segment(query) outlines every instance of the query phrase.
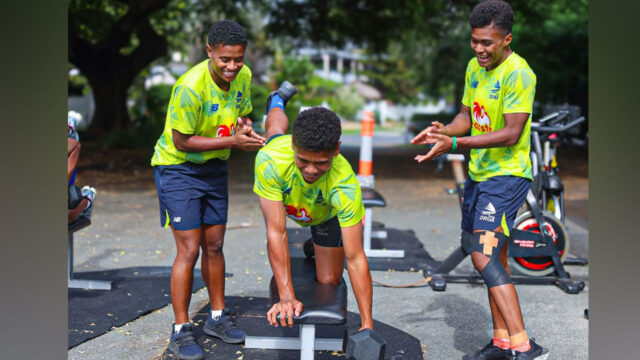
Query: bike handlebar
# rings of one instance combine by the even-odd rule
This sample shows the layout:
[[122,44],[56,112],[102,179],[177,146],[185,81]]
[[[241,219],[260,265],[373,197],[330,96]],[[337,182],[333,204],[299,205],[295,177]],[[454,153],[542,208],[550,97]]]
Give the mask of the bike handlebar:
[[569,115],[571,113],[567,110],[559,110],[555,112],[554,112],[543,117],[538,120],[537,122],[541,124],[545,123],[553,119],[555,119],[555,121],[558,121],[563,119]]
[[447,155],[443,155],[447,161],[451,162],[456,161],[460,161],[464,162],[465,158],[466,157],[462,154],[445,154]]
[[578,118],[571,121],[564,125],[560,126],[544,126],[537,122],[531,122],[531,130],[539,132],[560,133],[564,132],[573,127],[585,121],[585,118],[582,116]]
[[462,154],[443,154],[433,159],[433,160],[440,161],[449,161],[447,162],[459,161],[464,162],[466,157]]

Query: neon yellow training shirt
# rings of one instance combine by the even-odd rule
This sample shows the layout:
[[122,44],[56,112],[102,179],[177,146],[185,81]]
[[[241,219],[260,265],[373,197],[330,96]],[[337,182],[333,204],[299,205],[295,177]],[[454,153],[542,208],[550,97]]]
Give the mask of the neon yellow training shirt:
[[471,136],[479,135],[504,128],[505,123],[503,114],[516,113],[530,113],[518,143],[512,146],[481,149],[472,149],[470,153],[469,175],[472,180],[479,182],[495,176],[506,175],[517,176],[532,179],[530,152],[530,128],[532,108],[535,94],[536,76],[525,60],[513,51],[497,68],[487,71],[479,65],[476,58],[470,59],[466,71],[464,93],[462,103],[470,108],[472,121]]
[[229,91],[224,91],[219,88],[210,75],[208,64],[211,60],[207,59],[196,65],[180,77],[173,87],[163,132],[155,146],[155,151],[151,161],[151,165],[177,165],[185,162],[202,163],[214,158],[228,159],[230,155],[230,149],[225,149],[202,152],[184,152],[175,148],[172,137],[173,128],[183,134],[204,136],[213,138],[217,137],[232,136],[235,132],[238,117],[244,116],[250,113],[252,109],[250,96],[251,71],[245,64],[230,85]]
[[346,159],[340,154],[334,158],[330,170],[311,185],[306,182],[295,164],[294,152],[291,146],[292,140],[290,135],[284,135],[273,139],[257,153],[255,164],[255,179],[253,191],[260,197],[270,200],[283,202],[286,215],[302,226],[307,226],[321,224],[337,215],[341,227],[353,226],[362,220],[364,213],[361,190],[355,174]]

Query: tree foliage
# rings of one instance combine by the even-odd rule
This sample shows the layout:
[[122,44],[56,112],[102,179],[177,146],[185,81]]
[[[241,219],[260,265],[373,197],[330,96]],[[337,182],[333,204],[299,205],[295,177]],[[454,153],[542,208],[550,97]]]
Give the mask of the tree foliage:
[[535,22],[527,21],[514,27],[514,49],[524,57],[537,75],[536,100],[543,103],[567,103],[581,106],[584,113],[588,112],[588,7],[587,0],[573,0],[569,1],[555,1],[547,6],[544,17]]
[[365,104],[365,100],[357,91],[353,86],[346,85],[337,89],[335,96],[330,99],[329,104],[332,110],[333,110],[342,118],[346,120],[355,120],[355,117]]
[[127,107],[127,90],[141,71],[154,61],[167,55],[170,44],[174,48],[187,48],[189,43],[196,42],[206,34],[209,24],[221,17],[229,16],[241,23],[246,19],[242,6],[246,0],[226,1],[159,0],[70,0],[68,10],[68,26],[69,62],[78,68],[87,79],[93,91],[96,105],[94,117],[91,126],[92,132],[98,133],[130,127],[130,122]]
[[[205,57],[204,48],[209,25],[218,19],[229,18],[236,20],[247,29],[250,40],[245,59],[254,72],[254,83],[267,78],[266,90],[273,89],[286,77],[301,77],[296,85],[307,87],[304,92],[322,98],[326,89],[307,85],[315,82],[309,62],[277,54],[298,46],[341,47],[347,44],[360,46],[365,49],[367,56],[365,73],[374,85],[383,91],[386,98],[399,103],[415,103],[420,93],[436,96],[447,95],[458,105],[462,94],[464,67],[473,55],[469,47],[468,15],[478,0],[400,0],[393,2],[381,0],[243,0],[221,1],[201,0],[69,0],[68,23],[69,62],[80,70],[92,88],[96,102],[96,113],[92,123],[92,132],[103,132],[131,126],[126,106],[127,90],[144,69],[160,59],[166,59],[170,49],[187,54],[191,66]],[[587,97],[587,0],[511,1],[516,17],[512,48],[527,60],[538,77],[537,100],[544,102],[568,102],[581,105],[586,111]]]
[[[271,35],[288,37],[293,43],[304,44],[309,41],[320,46],[340,46],[350,42],[366,47],[371,60],[367,64],[367,74],[389,99],[403,103],[414,102],[419,92],[436,95],[454,95],[456,105],[460,103],[466,63],[473,55],[469,46],[470,30],[467,21],[471,9],[477,4],[477,0],[402,0],[391,3],[380,0],[363,1],[357,0],[279,0],[271,3],[270,12],[271,21],[267,28]],[[586,107],[587,91],[587,0],[557,0],[547,1],[510,1],[515,13],[514,39],[512,48],[526,59],[538,76],[537,100],[547,102],[572,102]]]

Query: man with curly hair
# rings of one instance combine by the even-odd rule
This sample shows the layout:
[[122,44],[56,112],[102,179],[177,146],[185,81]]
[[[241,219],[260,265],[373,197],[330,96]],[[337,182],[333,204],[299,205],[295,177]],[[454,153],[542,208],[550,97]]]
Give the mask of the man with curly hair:
[[287,216],[302,226],[311,227],[318,283],[340,284],[346,258],[347,268],[361,317],[361,330],[368,328],[373,330],[372,306],[372,281],[362,243],[362,220],[364,213],[361,190],[355,174],[347,161],[339,152],[340,147],[341,123],[336,114],[324,107],[314,107],[300,112],[293,124],[291,135],[285,135],[289,127],[289,122],[284,110],[286,103],[296,92],[296,87],[285,81],[280,89],[270,94],[267,106],[266,132],[267,144],[256,155],[254,192],[258,195],[266,225],[268,254],[278,290],[280,301],[272,306],[266,316],[271,325],[278,326],[277,317],[279,313],[281,326],[293,326],[293,318],[301,314],[304,304],[297,299],[292,284],[286,223]]
[[[416,156],[417,161],[422,162],[457,149],[470,149],[469,176],[464,188],[462,212],[462,247],[471,257],[475,268],[479,271],[487,286],[493,323],[493,339],[482,349],[462,358],[468,360],[507,359],[546,359],[549,352],[527,336],[516,290],[512,283],[507,265],[507,240],[518,210],[524,202],[532,180],[531,162],[529,157],[531,112],[535,93],[536,77],[526,61],[512,50],[510,46],[513,36],[511,32],[514,16],[510,5],[501,0],[487,0],[476,5],[469,16],[471,31],[471,47],[476,56],[469,61],[466,71],[464,94],[460,111],[448,126],[435,122],[411,140],[415,144],[434,144],[433,148],[425,155]],[[470,131],[472,136],[463,136]]]
[[206,47],[208,58],[192,68],[179,78],[173,88],[167,114],[164,131],[155,146],[155,151],[151,161],[159,197],[161,225],[171,228],[176,244],[177,254],[173,264],[170,284],[172,305],[175,318],[168,347],[179,359],[204,359],[204,353],[196,342],[188,315],[188,311],[192,290],[194,267],[202,248],[201,270],[209,295],[211,311],[202,331],[229,343],[243,343],[246,334],[236,327],[225,304],[224,294],[225,282],[225,262],[223,248],[228,209],[228,181],[226,161],[232,148],[248,151],[257,150],[264,145],[264,138],[256,134],[252,128],[239,119],[252,111],[250,95],[251,70],[243,64],[247,38],[244,27],[231,20],[221,20],[211,26]]

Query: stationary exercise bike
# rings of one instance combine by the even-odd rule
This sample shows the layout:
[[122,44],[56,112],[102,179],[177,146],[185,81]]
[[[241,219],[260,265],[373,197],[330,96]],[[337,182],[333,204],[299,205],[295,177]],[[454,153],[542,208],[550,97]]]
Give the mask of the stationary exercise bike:
[[[555,284],[564,291],[571,294],[579,293],[585,286],[584,282],[572,281],[568,272],[564,270],[563,260],[568,251],[569,237],[561,221],[552,214],[542,209],[536,191],[538,184],[534,180],[525,200],[527,210],[516,218],[507,246],[508,256],[514,258],[518,263],[518,259],[524,259],[526,264],[534,264],[534,271],[526,272],[528,276],[517,275],[511,274],[513,284]],[[483,281],[481,277],[477,272],[465,275],[454,275],[449,273],[465,259],[468,254],[460,246],[444,260],[425,270],[424,274],[429,284],[434,291],[445,291],[447,282],[469,282],[474,283]],[[465,180],[463,167],[464,155],[458,154],[446,154],[437,159],[441,165],[445,160],[452,164],[456,187],[454,193],[458,193],[458,198],[461,206]],[[564,126],[560,127],[545,127],[535,124],[537,131],[564,131],[576,125],[577,119]]]
[[[558,174],[558,165],[556,157],[556,150],[562,134],[584,122],[584,117],[579,117],[570,121],[569,110],[560,110],[546,116],[531,124],[531,141],[532,147],[530,155],[532,164],[532,172],[534,179],[531,189],[539,207],[544,210],[543,214],[548,225],[548,229],[555,241],[560,253],[560,258],[564,264],[581,265],[587,265],[586,259],[576,258],[566,258],[569,247],[569,238],[564,226],[565,220],[564,186]],[[554,265],[549,257],[514,257],[512,263],[514,269],[523,274],[531,276],[544,276],[550,274],[554,271]],[[539,226],[534,214],[529,210],[517,216],[513,227],[522,230],[537,230]]]

